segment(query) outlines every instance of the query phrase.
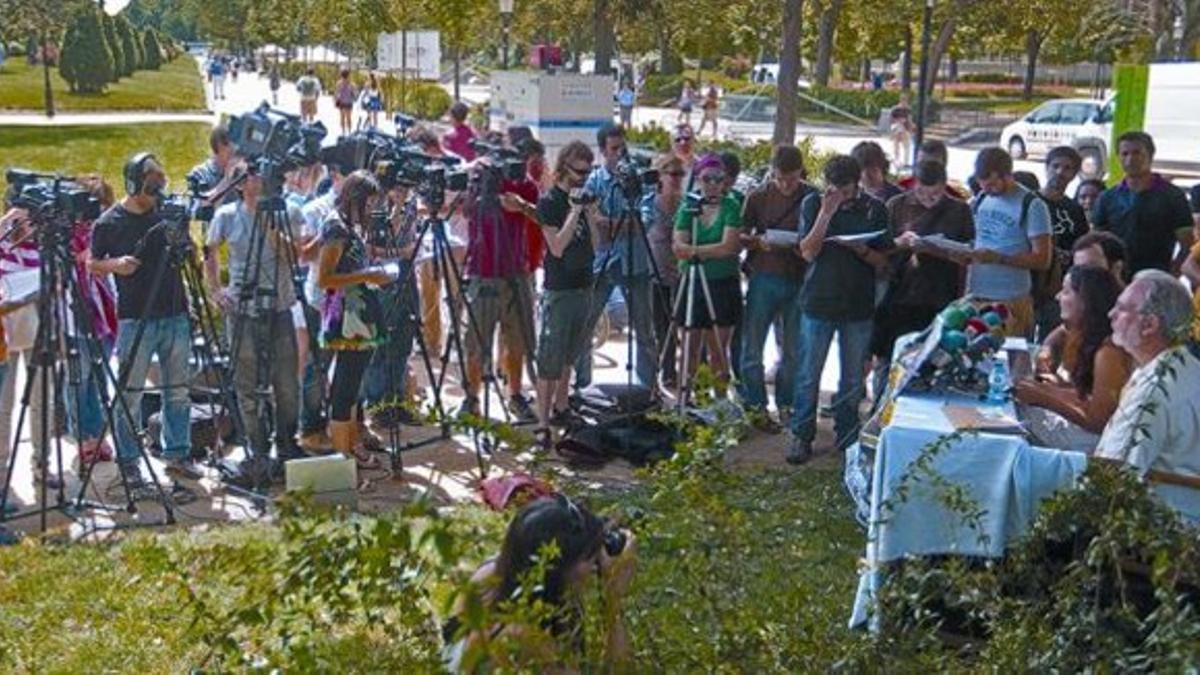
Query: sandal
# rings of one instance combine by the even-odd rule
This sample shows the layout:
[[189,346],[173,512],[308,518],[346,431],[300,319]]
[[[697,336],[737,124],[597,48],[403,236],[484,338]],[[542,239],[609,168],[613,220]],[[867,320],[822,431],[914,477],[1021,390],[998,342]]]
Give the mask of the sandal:
[[357,468],[361,470],[382,470],[383,466],[379,456],[363,449],[358,449],[344,454],[355,460]]

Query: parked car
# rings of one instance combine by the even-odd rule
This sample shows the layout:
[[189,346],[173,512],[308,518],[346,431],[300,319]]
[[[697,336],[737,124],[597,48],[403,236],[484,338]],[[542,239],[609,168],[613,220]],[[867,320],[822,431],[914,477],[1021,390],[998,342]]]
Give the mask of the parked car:
[[1082,175],[1086,177],[1100,177],[1104,175],[1116,98],[1105,101],[1090,99],[1057,99],[1046,102],[1029,112],[1022,118],[1004,128],[1001,134],[1001,143],[1015,159],[1044,156],[1051,148],[1062,145],[1074,146],[1083,157]]
[[1046,102],[1002,130],[1000,142],[1015,158],[1042,157],[1051,148],[1060,145],[1074,146],[1083,156],[1082,176],[1101,178],[1107,173],[1107,162],[1110,155],[1113,124],[1122,96],[1142,103],[1122,118],[1134,117],[1130,128],[1140,128],[1154,137],[1156,146],[1155,169],[1167,175],[1192,177],[1200,175],[1200,62],[1154,64],[1148,66],[1148,76],[1143,81],[1130,77],[1129,89],[1102,101],[1091,99],[1057,99]]

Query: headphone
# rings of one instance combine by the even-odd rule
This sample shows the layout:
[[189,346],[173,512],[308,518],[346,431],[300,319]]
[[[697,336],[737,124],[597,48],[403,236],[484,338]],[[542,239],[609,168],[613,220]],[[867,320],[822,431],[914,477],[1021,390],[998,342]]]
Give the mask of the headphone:
[[125,165],[123,172],[125,187],[127,194],[134,196],[141,194],[145,187],[145,165],[151,161],[157,161],[155,155],[149,152],[141,152],[129,159]]

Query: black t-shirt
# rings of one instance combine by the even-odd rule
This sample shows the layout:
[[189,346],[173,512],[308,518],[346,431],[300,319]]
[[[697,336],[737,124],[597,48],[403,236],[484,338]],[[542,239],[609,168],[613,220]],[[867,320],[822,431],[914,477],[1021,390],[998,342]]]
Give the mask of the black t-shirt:
[[[156,213],[135,214],[125,209],[123,205],[117,204],[104,213],[95,223],[91,246],[92,257],[98,260],[134,255],[142,262],[136,272],[128,276],[114,275],[118,293],[118,319],[154,319],[174,317],[187,312],[187,306],[183,283],[178,270],[172,268],[166,258],[165,238],[161,229],[149,232],[160,220]],[[167,266],[162,271],[156,289],[155,282],[161,264]]]
[[1060,251],[1072,252],[1076,240],[1088,232],[1089,227],[1084,209],[1075,200],[1065,197],[1058,200],[1052,200],[1042,197],[1049,208],[1051,232],[1053,236],[1054,247]]
[[[544,263],[544,287],[548,290],[565,290],[585,288],[592,286],[593,276],[592,268],[594,254],[589,228],[585,213],[581,215],[571,242],[563,252],[562,257],[557,257],[548,251]],[[569,202],[568,193],[556,185],[539,200],[537,209],[539,222],[545,227],[560,229],[564,224],[571,207]]]
[[[870,248],[882,249],[891,248],[892,242],[886,208],[879,201],[860,193],[857,199],[842,206],[832,218],[828,227],[826,241],[817,257],[809,263],[801,293],[801,310],[826,320],[858,321],[871,319],[874,310],[876,272],[872,266],[848,248],[827,238],[836,236],[882,231],[881,235],[865,242]],[[813,228],[819,211],[822,197],[821,193],[813,193],[804,199],[801,208],[803,237]]]
[[1124,181],[1102,193],[1094,208],[1093,221],[1095,229],[1109,231],[1121,238],[1127,247],[1131,274],[1146,269],[1170,270],[1177,239],[1176,234],[1179,230],[1188,231],[1194,226],[1184,191],[1156,174],[1149,188],[1140,192],[1133,191]]
[[1200,183],[1193,185],[1190,191],[1190,198],[1192,213],[1200,215]]

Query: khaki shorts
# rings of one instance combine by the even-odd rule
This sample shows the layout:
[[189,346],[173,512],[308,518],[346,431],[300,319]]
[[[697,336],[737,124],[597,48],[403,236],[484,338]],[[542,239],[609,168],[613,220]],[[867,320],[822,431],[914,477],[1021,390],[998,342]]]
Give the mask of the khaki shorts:
[[315,116],[317,108],[317,99],[301,99],[301,115],[308,116]]

